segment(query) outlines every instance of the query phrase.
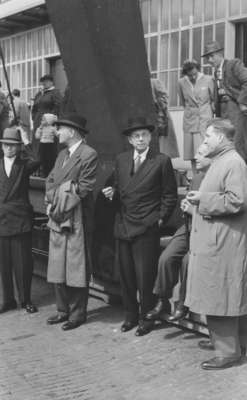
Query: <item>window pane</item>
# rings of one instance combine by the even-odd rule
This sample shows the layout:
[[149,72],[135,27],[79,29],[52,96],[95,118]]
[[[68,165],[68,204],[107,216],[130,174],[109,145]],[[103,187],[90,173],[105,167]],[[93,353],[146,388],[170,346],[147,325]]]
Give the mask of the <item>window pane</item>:
[[237,15],[241,14],[240,13],[240,0],[230,0],[229,11],[230,16]]
[[204,5],[204,9],[205,21],[209,21],[213,20],[213,12],[214,4],[214,0],[206,0]]
[[31,87],[32,83],[32,67],[31,62],[28,62],[27,65],[27,69],[28,85],[26,86]]
[[169,81],[168,79],[169,85],[169,105],[172,106],[177,106],[177,89],[178,75],[178,71],[171,71],[173,72],[169,72]]
[[189,25],[190,21],[190,16],[194,15],[193,14],[193,0],[182,0],[181,9],[182,26]]
[[160,68],[163,69],[167,69],[168,67],[168,45],[169,35],[167,34],[161,36],[161,40],[160,57]]
[[170,5],[169,0],[162,0],[161,7],[161,30],[168,30],[169,28],[169,17]]
[[180,0],[172,0],[171,3],[171,28],[173,29],[178,27],[179,25],[180,7]]
[[168,85],[168,72],[162,72],[164,73],[160,73],[160,79],[167,91]]
[[247,13],[247,4],[246,0],[242,0],[242,13]]
[[193,11],[194,19],[194,23],[198,23],[202,21],[203,7],[203,0],[194,0],[193,5]]
[[218,23],[220,24],[216,24],[216,39],[222,46],[223,47],[224,47],[225,41],[225,23]]
[[189,30],[186,30],[181,32],[181,64],[187,59],[189,58]]
[[151,32],[157,32],[158,28],[158,24],[159,6],[159,0],[152,0],[151,3],[150,21],[150,28]]
[[157,70],[157,37],[151,37],[150,40],[150,59],[151,69],[153,70]]
[[204,43],[206,44],[212,41],[213,39],[213,26],[211,25],[207,26],[205,26],[204,35]]
[[225,0],[216,0],[216,19],[223,18],[225,17],[226,13],[226,4]]
[[142,18],[144,33],[148,33],[148,19],[149,5],[149,1],[147,0],[143,0],[141,4],[141,10]]
[[199,62],[200,64],[201,62],[201,53],[202,55],[201,48],[201,40],[202,32],[201,28],[197,28],[193,29],[193,58]]
[[173,68],[177,68],[178,66],[178,32],[176,32],[171,34],[170,52],[170,67]]
[[22,87],[24,87],[25,89],[26,85],[26,64],[24,63],[22,63]]

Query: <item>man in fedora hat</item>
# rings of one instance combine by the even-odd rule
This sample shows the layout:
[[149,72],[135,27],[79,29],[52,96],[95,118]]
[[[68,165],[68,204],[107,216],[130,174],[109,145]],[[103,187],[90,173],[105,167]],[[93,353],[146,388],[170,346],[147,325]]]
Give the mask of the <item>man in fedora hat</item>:
[[88,133],[86,126],[86,119],[74,113],[68,113],[56,122],[58,128],[57,135],[60,143],[67,147],[59,153],[54,167],[47,178],[46,187],[47,213],[49,217],[50,236],[48,269],[47,280],[55,284],[57,313],[46,320],[49,325],[65,322],[62,326],[63,331],[73,329],[86,322],[87,313],[88,291],[90,272],[90,255],[93,215],[93,190],[96,182],[97,152],[86,144],[85,137]]
[[[23,308],[30,313],[36,312],[37,308],[32,304],[30,295],[33,265],[32,260],[32,245],[31,241],[32,221],[33,214],[28,195],[29,183],[29,175],[38,168],[39,162],[33,154],[28,138],[27,134],[24,130],[11,127],[4,130],[2,139],[0,141],[2,145],[3,157],[0,161],[0,185],[1,189],[0,194],[0,270],[2,282],[3,298],[3,302],[0,309],[0,313],[17,308],[17,303],[14,296],[12,270],[14,270],[16,285],[19,299]],[[26,156],[22,158],[21,151],[21,146],[24,142]]]
[[[155,297],[152,292],[154,282],[156,277],[159,252],[159,227],[166,223],[175,207],[177,200],[177,186],[170,158],[164,154],[157,153],[150,149],[151,135],[154,129],[153,125],[148,123],[145,118],[137,117],[128,121],[128,126],[123,132],[127,137],[133,149],[119,155],[116,160],[115,179],[114,187],[108,187],[103,190],[104,195],[109,199],[117,203],[118,212],[115,223],[115,236],[118,240],[120,275],[125,315],[125,320],[121,327],[123,333],[138,325],[136,336],[142,336],[150,332],[154,323],[145,319],[146,313],[154,307]],[[139,305],[137,299],[137,290],[139,294]]]
[[215,89],[216,111],[216,117],[228,118],[236,128],[235,143],[238,142],[238,135],[244,134],[238,128],[238,124],[242,117],[242,115],[247,115],[247,69],[241,60],[236,58],[228,60],[224,58],[223,52],[223,48],[217,41],[213,41],[205,46],[205,50],[202,56],[207,59],[208,63],[215,68]]

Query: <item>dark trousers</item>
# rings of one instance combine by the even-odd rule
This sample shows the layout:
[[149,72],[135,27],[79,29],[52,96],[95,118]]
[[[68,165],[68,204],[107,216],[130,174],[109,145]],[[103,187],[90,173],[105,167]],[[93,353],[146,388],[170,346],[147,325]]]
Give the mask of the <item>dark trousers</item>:
[[179,302],[182,306],[185,300],[186,290],[187,271],[188,261],[188,255],[187,257],[188,248],[185,229],[182,226],[175,234],[171,241],[169,243],[165,250],[161,253],[158,264],[158,271],[154,287],[154,293],[161,298],[168,299],[172,297],[174,288],[178,282],[180,277],[181,281],[179,297]]
[[[129,241],[125,240],[119,240],[119,253],[120,275],[120,280],[122,292],[124,309],[127,320],[132,321],[143,320],[147,312],[153,308],[155,301],[155,297],[152,291],[157,271],[157,266],[159,251],[159,232],[158,225],[154,227],[150,228],[143,234]],[[138,290],[140,307],[137,300],[137,292]]]
[[3,304],[14,302],[13,271],[14,273],[15,279],[19,300],[22,303],[29,303],[30,301],[31,285],[33,268],[32,251],[32,244],[31,233],[20,234],[20,235],[5,237],[0,237],[0,270],[2,282],[3,298]]
[[47,177],[54,166],[57,154],[57,147],[56,143],[40,143],[39,146],[39,153],[41,165],[44,177]]
[[88,292],[88,287],[71,287],[64,284],[54,284],[55,288],[56,302],[57,310],[59,314],[68,316],[69,320],[75,322],[81,322],[85,320],[87,314]]
[[207,315],[207,321],[208,327],[210,334],[211,340],[214,345],[217,358],[220,357],[232,359],[236,359],[240,357],[240,347],[247,347],[247,315],[235,317],[221,316],[211,316]]

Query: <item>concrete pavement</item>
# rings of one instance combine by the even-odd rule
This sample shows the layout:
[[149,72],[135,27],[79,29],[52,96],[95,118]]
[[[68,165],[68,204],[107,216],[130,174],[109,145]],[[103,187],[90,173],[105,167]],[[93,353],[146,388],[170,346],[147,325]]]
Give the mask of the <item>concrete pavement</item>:
[[213,356],[212,352],[199,350],[197,344],[201,337],[192,332],[181,330],[171,325],[161,324],[154,331],[142,338],[135,337],[134,330],[124,334],[119,331],[122,318],[122,307],[113,307],[90,297],[88,323],[72,331],[63,332],[60,326],[47,326],[46,318],[55,311],[54,299],[52,287],[40,279],[34,278],[33,299],[39,307],[39,313],[31,315],[22,310],[13,311],[0,315],[0,400],[69,400],[73,399],[88,400],[198,400],[247,400],[247,362],[233,368],[216,372],[200,370],[200,362]]

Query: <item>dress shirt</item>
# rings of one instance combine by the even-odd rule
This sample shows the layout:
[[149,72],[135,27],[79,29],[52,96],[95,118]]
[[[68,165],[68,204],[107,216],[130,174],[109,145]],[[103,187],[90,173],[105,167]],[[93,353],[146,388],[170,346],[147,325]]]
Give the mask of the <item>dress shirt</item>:
[[138,153],[135,149],[133,157],[134,161],[134,163],[139,156],[140,158],[141,163],[143,163],[145,161],[147,154],[149,150],[149,146],[144,152],[140,154],[141,153]]
[[70,147],[68,149],[70,157],[72,156],[72,155],[77,149],[79,147],[83,140],[82,139]]
[[16,158],[16,156],[14,157],[10,157],[12,158],[6,157],[4,157],[4,163],[5,171],[8,177],[9,177],[11,173],[12,167]]

